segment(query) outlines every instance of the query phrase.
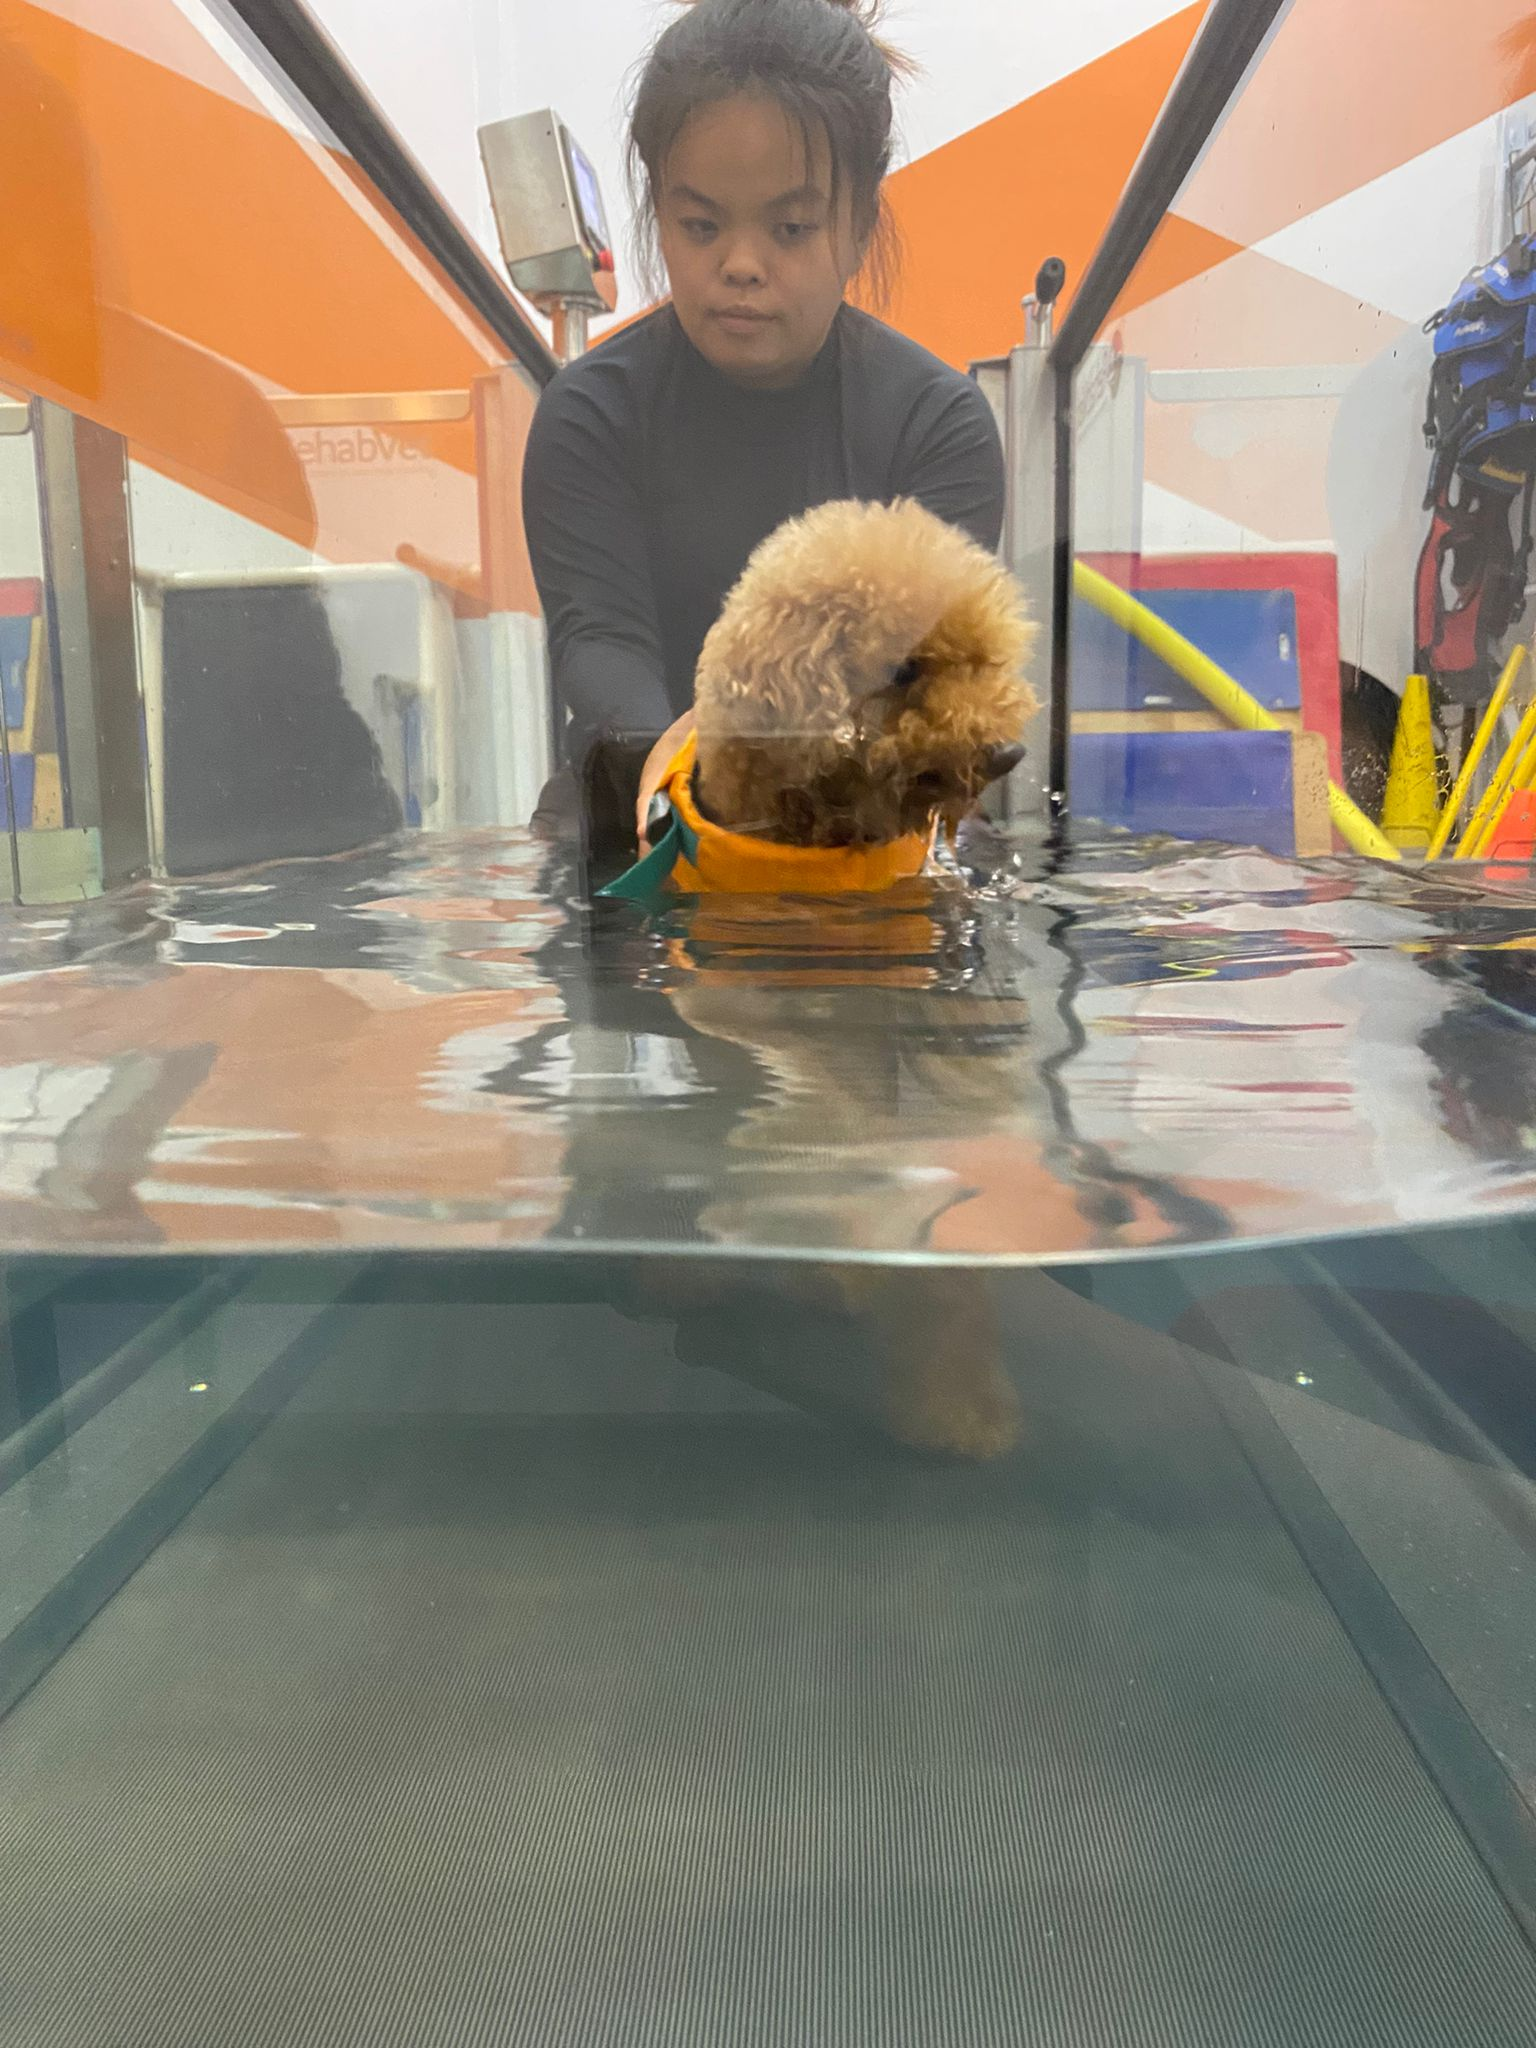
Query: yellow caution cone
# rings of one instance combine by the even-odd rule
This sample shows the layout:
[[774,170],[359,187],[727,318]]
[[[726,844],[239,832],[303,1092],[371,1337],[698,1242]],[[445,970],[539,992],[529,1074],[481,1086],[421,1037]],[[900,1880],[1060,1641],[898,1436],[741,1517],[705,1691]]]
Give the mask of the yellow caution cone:
[[1416,674],[1406,680],[1393,745],[1381,817],[1381,829],[1394,846],[1403,852],[1425,854],[1437,823],[1439,803],[1437,756],[1432,732],[1428,681]]

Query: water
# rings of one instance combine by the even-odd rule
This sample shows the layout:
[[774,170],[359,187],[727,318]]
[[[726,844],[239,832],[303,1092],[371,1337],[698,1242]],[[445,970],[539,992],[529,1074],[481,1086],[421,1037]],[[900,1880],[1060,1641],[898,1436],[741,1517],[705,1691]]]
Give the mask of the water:
[[977,885],[943,875],[869,902],[674,901],[648,917],[631,905],[587,903],[542,849],[509,835],[402,844],[361,857],[280,864],[218,881],[153,886],[62,916],[20,912],[6,925],[0,1003],[0,1136],[7,1240],[18,1250],[131,1252],[582,1248],[1049,1261],[1142,1254],[1151,1248],[1302,1238],[1522,1212],[1536,1196],[1531,1133],[1536,1124],[1536,892],[1449,865],[1429,872],[1115,840],[1013,851]]
[[420,2043],[835,2044],[1523,2048],[1536,2036],[1536,1276],[1530,978],[1536,899],[1528,885],[1115,839],[1009,849],[876,903],[591,905],[541,849],[498,835],[271,868],[11,921],[0,997],[0,1288],[0,2044],[14,2048],[419,2048]]

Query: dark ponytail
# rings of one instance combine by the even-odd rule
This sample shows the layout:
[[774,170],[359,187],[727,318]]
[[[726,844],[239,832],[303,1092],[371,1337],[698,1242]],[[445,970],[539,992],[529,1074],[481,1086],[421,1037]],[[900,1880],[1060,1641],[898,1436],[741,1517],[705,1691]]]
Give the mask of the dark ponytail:
[[703,107],[742,93],[757,94],[776,102],[800,131],[808,160],[821,137],[830,151],[834,206],[847,193],[870,294],[878,303],[889,289],[895,265],[894,233],[880,189],[890,165],[893,139],[892,84],[913,69],[906,58],[874,34],[881,0],[685,0],[689,11],[660,34],[641,67],[632,95],[628,152],[630,185],[646,283],[659,289],[662,279],[655,204],[669,154],[688,120]]

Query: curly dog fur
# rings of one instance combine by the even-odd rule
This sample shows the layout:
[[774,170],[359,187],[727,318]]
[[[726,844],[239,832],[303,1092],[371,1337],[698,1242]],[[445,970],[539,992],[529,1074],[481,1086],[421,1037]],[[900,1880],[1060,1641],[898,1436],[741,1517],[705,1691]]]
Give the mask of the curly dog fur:
[[697,801],[714,821],[735,831],[801,846],[856,847],[888,843],[941,820],[955,825],[986,787],[1021,759],[1020,736],[1036,702],[1022,675],[1035,635],[1016,584],[992,555],[914,501],[882,505],[837,500],[777,528],[756,550],[706,639],[696,671]]

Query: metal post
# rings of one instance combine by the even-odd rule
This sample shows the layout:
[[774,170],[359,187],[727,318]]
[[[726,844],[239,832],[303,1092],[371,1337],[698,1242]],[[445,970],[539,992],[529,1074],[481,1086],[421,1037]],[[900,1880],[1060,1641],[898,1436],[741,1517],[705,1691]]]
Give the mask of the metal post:
[[44,562],[44,600],[50,667],[63,715],[59,738],[67,817],[73,825],[99,831],[103,882],[112,885],[145,873],[149,864],[149,812],[138,673],[125,443],[116,433],[44,400],[32,401]]
[[488,734],[497,735],[496,800],[491,816],[474,819],[478,823],[523,823],[531,816],[544,782],[563,757],[563,716],[553,694],[544,633],[521,514],[522,467],[533,400],[525,374],[510,365],[476,380],[472,393],[476,438],[481,577],[488,614],[486,649],[491,688]]
[[1051,677],[1050,800],[1054,815],[1065,816],[1068,806],[1068,727],[1073,548],[1073,378],[1226,111],[1289,5],[1289,0],[1212,0],[1198,34],[1052,344],[1049,357],[1057,379],[1055,414],[1056,459],[1053,582],[1053,635]]
[[1068,815],[1070,802],[1070,687],[1074,544],[1074,368],[1061,363],[1054,367],[1054,481],[1048,778],[1047,795],[1051,818],[1060,821]]
[[552,311],[552,340],[554,352],[562,364],[570,363],[585,353],[588,347],[589,325],[589,310],[586,304],[577,299],[561,299]]
[[18,833],[18,823],[8,715],[0,695],[0,768],[3,772],[3,792],[5,805],[11,886],[11,900],[18,905],[22,902],[22,882]]

